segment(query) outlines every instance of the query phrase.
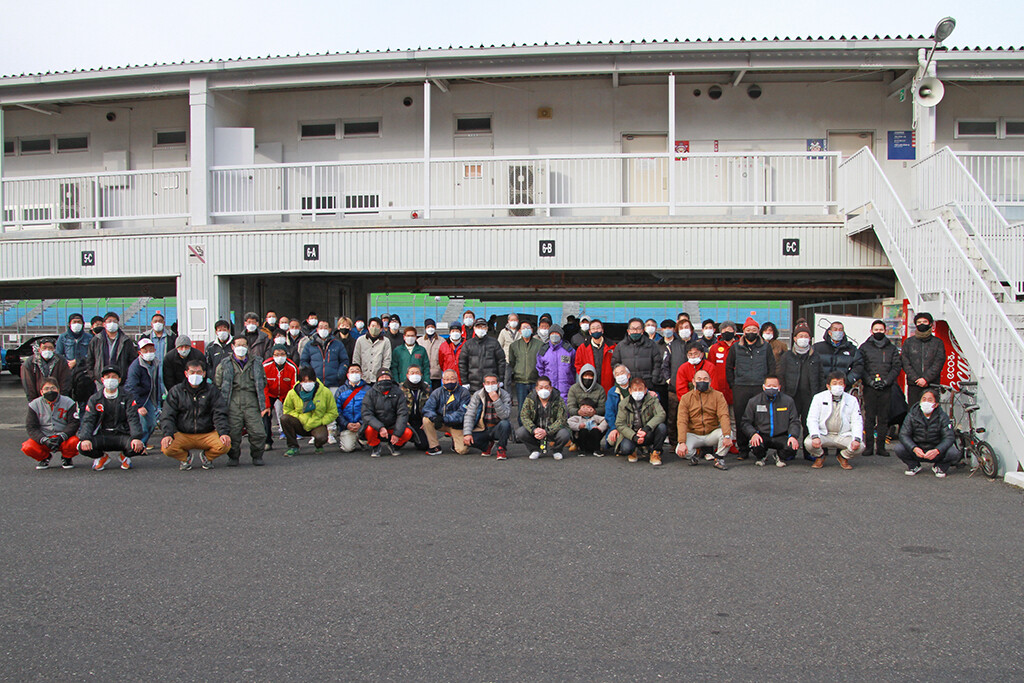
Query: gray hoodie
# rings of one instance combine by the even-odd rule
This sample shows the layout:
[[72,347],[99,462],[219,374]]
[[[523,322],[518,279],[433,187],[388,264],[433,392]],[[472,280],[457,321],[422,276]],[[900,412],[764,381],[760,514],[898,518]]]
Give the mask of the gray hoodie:
[[568,413],[570,417],[578,415],[580,405],[583,399],[588,398],[594,401],[596,413],[603,415],[605,406],[606,394],[602,385],[594,379],[589,389],[585,388],[583,384],[583,375],[587,372],[595,373],[594,365],[587,363],[580,368],[576,381],[569,389],[567,399]]

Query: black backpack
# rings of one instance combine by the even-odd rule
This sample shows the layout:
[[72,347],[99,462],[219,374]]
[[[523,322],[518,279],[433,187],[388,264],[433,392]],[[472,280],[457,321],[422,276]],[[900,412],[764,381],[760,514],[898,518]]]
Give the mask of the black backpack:
[[74,368],[72,373],[70,397],[78,403],[83,405],[96,391],[96,387],[94,382],[88,374],[81,361]]

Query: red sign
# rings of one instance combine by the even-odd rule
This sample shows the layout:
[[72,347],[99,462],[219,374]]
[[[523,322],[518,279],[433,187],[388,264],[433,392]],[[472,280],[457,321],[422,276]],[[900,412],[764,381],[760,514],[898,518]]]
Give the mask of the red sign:
[[[674,150],[677,154],[686,153],[690,151],[690,140],[675,140]],[[686,160],[686,157],[677,157],[676,159],[677,161]]]
[[[961,382],[970,380],[971,376],[970,367],[946,322],[942,320],[935,320],[933,327],[934,335],[943,341],[946,355],[946,361],[940,376],[940,384],[955,390],[959,390]],[[915,329],[913,325],[912,312],[909,308],[909,301],[904,300],[904,318],[902,336],[904,342]],[[901,374],[901,380],[905,382],[904,376]]]

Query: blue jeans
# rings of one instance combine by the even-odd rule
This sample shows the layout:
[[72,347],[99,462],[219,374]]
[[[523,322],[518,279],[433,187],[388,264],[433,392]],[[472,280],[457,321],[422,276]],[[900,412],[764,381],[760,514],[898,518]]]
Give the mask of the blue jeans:
[[143,433],[142,438],[143,443],[147,443],[158,423],[160,410],[154,403],[150,397],[142,407],[146,409],[147,415],[140,415],[140,419]]
[[[517,404],[517,422],[521,414],[523,403],[525,399],[533,389],[535,385],[533,384],[528,384],[516,383],[515,385]],[[521,421],[518,422],[521,426]]]

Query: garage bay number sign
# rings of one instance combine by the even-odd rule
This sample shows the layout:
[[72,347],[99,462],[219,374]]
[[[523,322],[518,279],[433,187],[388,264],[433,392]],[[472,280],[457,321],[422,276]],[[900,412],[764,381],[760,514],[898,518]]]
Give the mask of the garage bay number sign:
[[555,240],[539,240],[539,257],[554,257],[556,252],[555,247]]

